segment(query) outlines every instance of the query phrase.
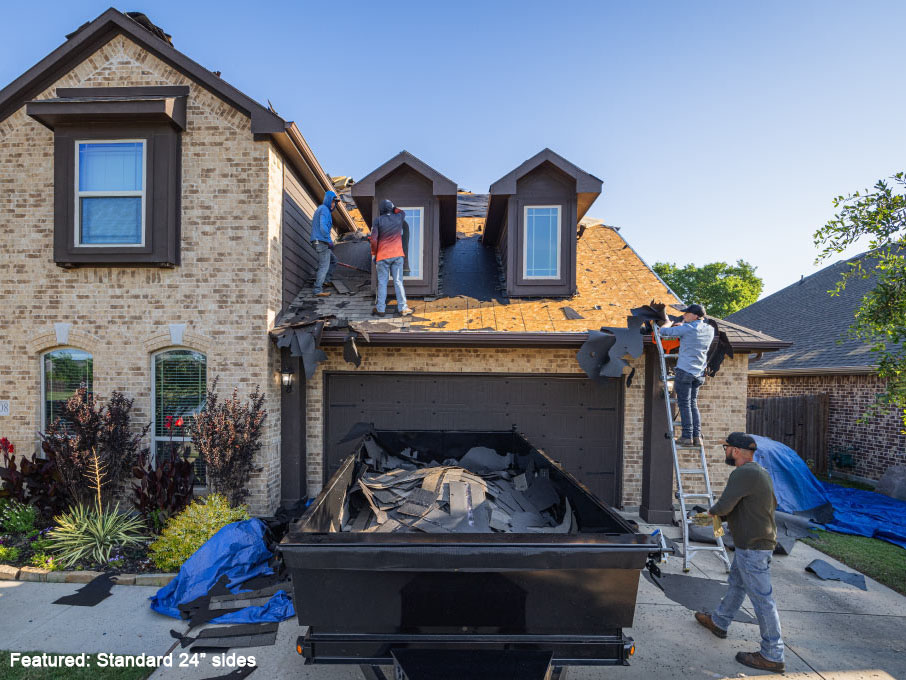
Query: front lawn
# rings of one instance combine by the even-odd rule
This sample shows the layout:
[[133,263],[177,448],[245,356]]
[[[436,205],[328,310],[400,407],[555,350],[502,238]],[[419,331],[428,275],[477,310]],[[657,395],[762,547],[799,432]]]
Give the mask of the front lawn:
[[819,529],[811,538],[802,539],[811,546],[890,588],[906,596],[906,550],[898,546],[879,539],[838,533]]
[[[5,680],[142,680],[148,677],[153,669],[137,668],[99,668],[93,666],[94,655],[88,655],[88,665],[84,668],[32,668],[19,665],[11,667],[10,651],[0,651],[0,676]],[[29,655],[41,655],[41,652],[22,652]]]

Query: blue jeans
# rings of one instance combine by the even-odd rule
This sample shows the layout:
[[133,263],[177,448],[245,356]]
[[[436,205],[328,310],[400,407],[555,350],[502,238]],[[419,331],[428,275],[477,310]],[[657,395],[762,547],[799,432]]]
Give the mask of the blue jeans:
[[759,625],[761,636],[761,655],[772,662],[784,662],[784,644],[782,640],[779,617],[773,597],[770,576],[770,565],[773,551],[763,550],[748,550],[736,548],[728,581],[729,589],[715,612],[711,614],[712,622],[725,631],[728,627],[747,594],[752,603]]
[[320,241],[312,242],[318,258],[318,268],[313,292],[316,294],[321,293],[324,285],[332,280],[332,275],[337,262],[337,259],[333,252],[326,243]]
[[408,309],[403,282],[403,257],[400,256],[377,261],[377,289],[375,306],[378,312],[385,313],[388,279],[392,274],[398,309],[401,312]]
[[688,439],[701,436],[700,414],[697,403],[698,390],[704,383],[704,378],[695,376],[681,369],[676,369],[674,387],[676,394],[682,426],[682,437]]

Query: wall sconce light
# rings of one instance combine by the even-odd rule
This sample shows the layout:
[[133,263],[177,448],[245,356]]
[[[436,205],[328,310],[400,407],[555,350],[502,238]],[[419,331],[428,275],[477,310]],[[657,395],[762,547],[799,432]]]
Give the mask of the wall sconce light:
[[281,368],[281,381],[286,393],[292,392],[293,381],[294,375],[294,371],[290,368],[286,366]]

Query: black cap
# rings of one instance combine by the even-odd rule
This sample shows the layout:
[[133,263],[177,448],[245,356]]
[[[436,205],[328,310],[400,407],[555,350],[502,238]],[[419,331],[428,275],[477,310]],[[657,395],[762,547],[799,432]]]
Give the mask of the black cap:
[[688,306],[681,311],[685,313],[691,313],[696,315],[700,317],[704,317],[706,315],[704,307],[701,305],[696,303]]
[[742,432],[731,432],[722,443],[732,447],[751,450],[753,451],[757,449],[757,445],[753,437]]

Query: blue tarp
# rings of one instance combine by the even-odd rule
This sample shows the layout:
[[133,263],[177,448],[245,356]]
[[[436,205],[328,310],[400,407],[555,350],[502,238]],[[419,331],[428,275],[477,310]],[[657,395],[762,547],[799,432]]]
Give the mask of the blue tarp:
[[783,444],[762,436],[752,435],[758,445],[753,459],[766,468],[772,479],[779,510],[787,513],[806,514],[828,503],[833,507],[833,519],[824,519],[825,523],[817,525],[836,532],[878,538],[906,548],[906,503],[874,492],[844,487],[817,480],[797,453]]
[[[226,525],[189,557],[173,580],[151,597],[151,608],[160,613],[175,618],[180,618],[178,605],[187,603],[206,594],[224,575],[228,577],[227,586],[232,593],[240,592],[241,584],[255,577],[274,573],[267,563],[273,555],[267,548],[264,538],[265,524],[259,519],[250,519]],[[294,615],[293,605],[284,591],[278,591],[265,606],[251,607],[218,617],[214,623],[246,623],[282,621]]]

